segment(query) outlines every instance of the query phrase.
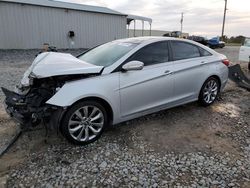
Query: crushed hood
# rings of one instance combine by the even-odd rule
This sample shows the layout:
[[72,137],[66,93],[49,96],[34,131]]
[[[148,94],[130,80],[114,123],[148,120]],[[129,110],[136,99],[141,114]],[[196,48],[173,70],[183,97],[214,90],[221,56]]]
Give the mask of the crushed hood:
[[37,56],[32,64],[30,68],[32,69],[32,74],[39,78],[62,75],[77,74],[100,73],[103,67],[101,66],[97,66],[83,61],[75,57],[70,54],[54,52],[46,52]]
[[21,79],[21,84],[25,86],[29,85],[29,76],[32,75],[32,77],[40,78],[44,78],[54,76],[64,75],[81,74],[100,73],[103,68],[103,66],[97,66],[86,62],[79,59],[75,57],[70,54],[54,52],[45,52],[38,55],[33,62],[26,72],[25,72],[22,81]]
[[70,54],[54,52],[45,52],[40,54],[35,58],[35,59],[31,65],[24,74],[23,79],[22,77],[21,83],[22,85],[27,86],[29,85],[29,78],[32,74],[32,77],[39,78],[44,78],[54,76],[66,75],[79,74],[84,74],[99,73],[103,70],[103,66],[97,66],[86,62],[79,59],[75,57]]

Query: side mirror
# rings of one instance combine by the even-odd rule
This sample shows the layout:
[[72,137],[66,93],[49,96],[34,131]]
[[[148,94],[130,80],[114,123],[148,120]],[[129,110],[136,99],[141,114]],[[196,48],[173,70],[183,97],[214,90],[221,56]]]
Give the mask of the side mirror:
[[138,70],[142,70],[144,66],[144,63],[140,61],[132,61],[128,62],[122,66],[122,69],[125,71]]

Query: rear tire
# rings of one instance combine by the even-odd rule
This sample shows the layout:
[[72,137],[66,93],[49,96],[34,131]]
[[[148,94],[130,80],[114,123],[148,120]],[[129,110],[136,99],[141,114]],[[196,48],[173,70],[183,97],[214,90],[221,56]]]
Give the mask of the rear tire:
[[107,113],[104,107],[99,103],[95,101],[89,100],[91,101],[82,101],[75,104],[67,111],[62,120],[61,125],[61,131],[64,137],[70,142],[74,144],[81,145],[85,145],[93,142],[99,139],[108,123]]
[[200,91],[199,98],[199,103],[203,106],[208,106],[212,104],[213,104],[217,97],[219,93],[220,89],[220,84],[218,79],[214,77],[209,77],[204,83]]

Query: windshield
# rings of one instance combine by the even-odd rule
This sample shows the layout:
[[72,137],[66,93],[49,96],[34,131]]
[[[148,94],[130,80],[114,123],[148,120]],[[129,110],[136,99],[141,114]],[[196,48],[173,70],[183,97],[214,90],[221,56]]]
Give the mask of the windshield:
[[138,45],[139,44],[133,43],[125,42],[113,41],[115,42],[110,42],[97,47],[93,49],[78,57],[79,59],[98,66],[102,66],[106,67],[111,65],[114,63],[127,53]]

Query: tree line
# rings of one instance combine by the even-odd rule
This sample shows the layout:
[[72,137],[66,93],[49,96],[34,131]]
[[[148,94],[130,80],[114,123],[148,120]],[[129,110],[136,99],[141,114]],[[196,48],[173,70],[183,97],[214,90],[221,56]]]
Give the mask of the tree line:
[[229,38],[230,37],[225,36],[222,38],[219,39],[222,40],[227,43],[237,43],[242,44],[244,41],[246,37],[241,35],[237,36],[233,36]]

